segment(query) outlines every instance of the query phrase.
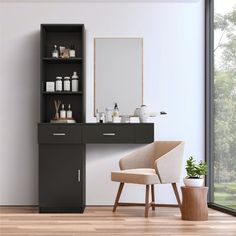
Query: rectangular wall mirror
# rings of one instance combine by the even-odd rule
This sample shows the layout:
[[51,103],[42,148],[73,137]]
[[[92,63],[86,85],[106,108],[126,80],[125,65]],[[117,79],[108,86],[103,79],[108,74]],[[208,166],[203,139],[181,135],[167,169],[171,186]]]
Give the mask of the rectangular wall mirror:
[[140,107],[143,101],[143,38],[95,38],[94,41],[94,114],[97,108],[100,111],[105,111],[105,108],[114,108],[114,101],[118,104],[120,115],[133,115],[135,108]]

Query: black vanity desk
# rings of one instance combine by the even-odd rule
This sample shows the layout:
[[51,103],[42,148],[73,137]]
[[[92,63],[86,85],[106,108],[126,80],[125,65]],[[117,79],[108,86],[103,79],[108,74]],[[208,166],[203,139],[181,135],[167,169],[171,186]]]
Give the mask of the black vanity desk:
[[[85,165],[86,161],[86,144],[100,143],[107,144],[132,144],[151,143],[154,139],[154,124],[149,123],[141,124],[107,124],[85,123],[86,111],[85,113],[86,103],[86,43],[85,36],[86,32],[84,24],[42,24],[40,32],[41,39],[40,44],[40,105],[41,109],[40,114],[40,122],[38,126],[39,160],[39,212],[50,213],[83,213],[85,206],[85,197],[86,169]],[[73,72],[77,72],[79,76],[79,84],[78,91],[74,92],[64,91],[57,91],[53,92],[47,91],[47,82],[55,82],[56,76],[71,76]],[[50,121],[55,115],[55,109],[54,102],[60,100],[67,107],[70,103],[73,113],[73,118],[80,123],[72,124],[51,124]],[[63,45],[67,48],[74,44],[76,57],[72,58],[52,58],[52,51],[56,45]]]
[[85,152],[86,144],[141,144],[154,142],[154,124],[152,123],[103,124],[95,123],[60,124],[40,123],[38,127],[39,159],[39,212],[44,213],[83,213],[85,206],[85,190],[86,180],[85,165],[86,159]]

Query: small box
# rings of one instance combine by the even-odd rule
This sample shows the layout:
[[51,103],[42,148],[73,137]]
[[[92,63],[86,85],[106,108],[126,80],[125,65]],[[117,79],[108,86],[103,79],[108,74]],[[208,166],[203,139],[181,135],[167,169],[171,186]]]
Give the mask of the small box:
[[46,82],[46,92],[55,92],[55,82]]
[[121,123],[121,117],[113,117],[113,123]]

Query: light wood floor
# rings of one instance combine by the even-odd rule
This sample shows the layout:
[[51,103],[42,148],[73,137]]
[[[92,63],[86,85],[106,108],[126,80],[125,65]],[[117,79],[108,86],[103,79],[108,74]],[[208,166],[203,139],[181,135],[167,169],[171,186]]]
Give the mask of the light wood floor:
[[155,212],[150,211],[149,218],[144,218],[144,209],[141,207],[118,207],[117,212],[112,214],[112,207],[87,207],[84,214],[37,214],[37,208],[29,207],[0,207],[0,235],[3,236],[15,235],[24,236],[80,236],[99,235],[110,236],[127,235],[131,236],[160,235],[175,235],[182,236],[188,235],[201,236],[213,235],[228,236],[236,236],[236,217],[231,216],[209,209],[209,221],[204,222],[182,221],[180,215],[178,208],[156,208]]

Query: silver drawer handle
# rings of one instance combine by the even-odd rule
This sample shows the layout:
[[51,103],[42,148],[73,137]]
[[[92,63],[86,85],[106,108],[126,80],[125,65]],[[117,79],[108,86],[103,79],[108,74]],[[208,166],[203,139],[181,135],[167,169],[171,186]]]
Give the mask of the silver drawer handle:
[[67,134],[65,133],[53,133],[53,136],[65,136]]
[[78,169],[78,182],[80,182],[80,169]]
[[104,133],[101,135],[106,136],[115,136],[117,134],[113,133]]

